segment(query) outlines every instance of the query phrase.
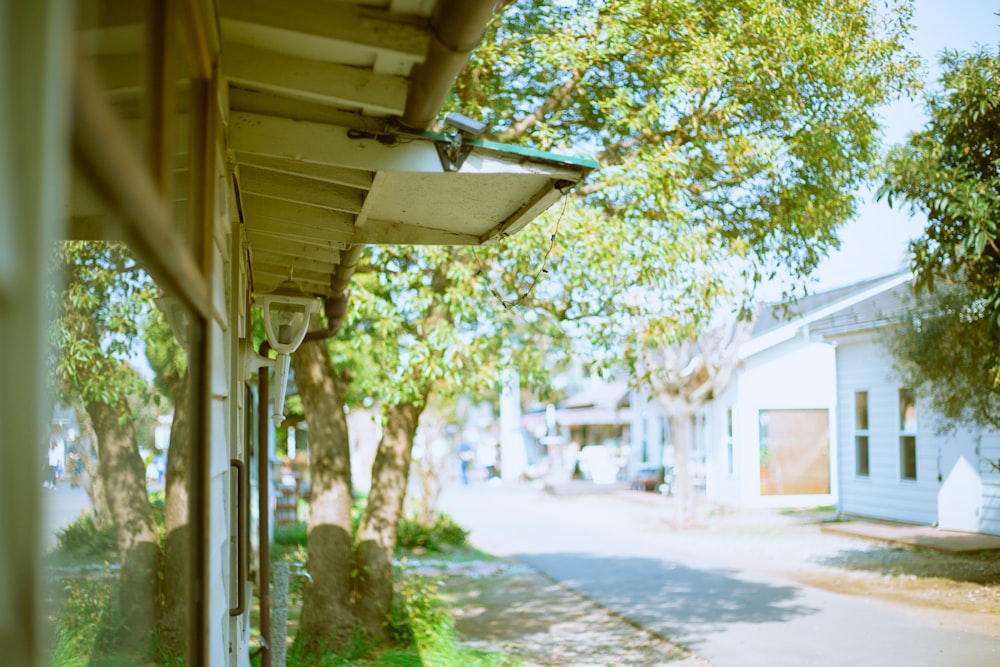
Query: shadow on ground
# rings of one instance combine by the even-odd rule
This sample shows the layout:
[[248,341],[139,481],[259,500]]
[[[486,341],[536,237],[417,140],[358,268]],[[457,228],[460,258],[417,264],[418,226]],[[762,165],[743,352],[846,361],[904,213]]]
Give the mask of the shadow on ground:
[[517,657],[526,667],[564,665],[584,666],[625,665],[632,667],[712,667],[709,663],[663,637],[639,627],[521,563],[500,562],[492,564],[486,577],[450,568],[443,588],[455,606],[457,630],[464,646],[500,652]]
[[691,648],[708,633],[735,623],[781,623],[798,616],[816,613],[816,609],[796,602],[802,593],[798,587],[749,581],[738,577],[735,570],[717,569],[697,569],[656,559],[611,557],[596,558],[573,553],[519,555],[515,557],[551,577],[555,578],[587,597],[601,599],[604,605],[618,614]]
[[947,579],[959,583],[970,583],[987,586],[1000,584],[1000,553],[996,552],[957,555],[918,548],[887,546],[873,549],[845,550],[833,556],[817,560],[818,564],[850,570],[876,573],[889,576],[913,576],[923,578]]

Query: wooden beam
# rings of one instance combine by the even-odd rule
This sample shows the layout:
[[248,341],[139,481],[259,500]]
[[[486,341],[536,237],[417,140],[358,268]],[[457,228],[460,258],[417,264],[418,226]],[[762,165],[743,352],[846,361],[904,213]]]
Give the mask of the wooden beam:
[[286,255],[303,257],[308,259],[325,260],[335,257],[339,257],[344,241],[295,236],[269,230],[248,228],[246,232],[251,254],[256,252],[257,248],[266,249]]
[[361,190],[371,190],[373,175],[368,171],[343,168],[332,166],[237,152],[235,161],[240,164],[255,167],[260,169],[304,177],[333,184],[342,185]]
[[536,194],[533,198],[505,220],[482,236],[480,240],[483,245],[491,244],[515,233],[521,229],[556,202],[562,197],[562,192],[554,187],[551,181],[548,186]]
[[365,226],[357,230],[352,242],[357,243],[380,245],[480,245],[480,239],[477,235],[453,232],[389,221],[369,219]]
[[[239,152],[305,162],[332,165],[375,172],[379,171],[439,174],[445,173],[435,146],[434,137],[381,135],[390,140],[384,143],[371,134],[352,132],[347,128],[323,123],[294,120],[244,112],[234,112],[230,116],[229,134],[231,147]],[[503,147],[498,144],[480,145],[474,141],[472,154],[467,158],[457,176],[484,174],[494,175],[503,174],[540,177],[577,182],[591,168],[564,162],[553,156],[546,158],[533,156],[531,151],[517,147]]]
[[[295,281],[308,293],[314,295],[332,296],[330,285],[330,275],[319,276],[311,274],[300,275],[296,272]],[[272,291],[275,287],[288,278],[288,274],[287,270],[266,270],[254,271],[255,282],[258,286],[258,293]]]
[[314,271],[298,265],[282,263],[274,263],[259,261],[252,262],[252,269],[256,275],[279,276],[284,276],[287,280],[291,267],[293,279],[299,282],[308,282],[329,287],[332,271]]
[[328,249],[324,253],[324,249],[316,248],[311,252],[307,254],[284,248],[280,243],[264,245],[258,245],[253,251],[253,260],[277,264],[292,263],[305,269],[320,272],[332,273],[335,269],[340,260],[340,250]]
[[249,166],[240,166],[240,188],[243,193],[292,202],[296,202],[332,210],[355,214],[361,211],[362,203],[362,191],[357,189],[278,172],[263,170]]
[[359,111],[345,111],[307,100],[294,99],[262,91],[246,89],[232,82],[228,89],[229,108],[234,111],[271,116],[275,116],[327,124],[362,130],[381,128],[385,122],[362,116]]
[[438,173],[444,172],[433,143],[418,139],[385,145],[373,138],[351,138],[347,128],[321,123],[299,121],[234,111],[230,117],[229,133],[231,147],[240,152],[375,172],[380,169]]
[[294,41],[316,40],[329,43],[329,47],[366,47],[376,52],[410,58],[415,62],[423,62],[430,39],[426,20],[415,19],[409,20],[379,9],[359,6],[348,3],[318,3],[307,0],[287,0],[277,3],[267,0],[221,0],[220,13],[223,20],[223,34],[228,37],[232,32],[252,33],[266,41],[265,31],[274,38]]
[[228,41],[225,45],[225,77],[235,84],[345,108],[356,108],[364,110],[366,114],[401,115],[404,111],[409,82],[403,77],[378,74],[363,68],[342,65],[278,53]]
[[255,227],[268,220],[280,223],[289,223],[288,230],[296,233],[325,232],[351,233],[354,228],[352,215],[342,212],[292,201],[284,201],[251,193],[245,193],[241,191],[245,218],[248,226]]

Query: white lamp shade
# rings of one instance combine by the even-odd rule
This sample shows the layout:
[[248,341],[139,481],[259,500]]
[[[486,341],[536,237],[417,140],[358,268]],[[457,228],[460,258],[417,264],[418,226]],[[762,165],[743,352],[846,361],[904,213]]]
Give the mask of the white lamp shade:
[[319,302],[316,298],[285,293],[279,288],[276,292],[259,296],[257,300],[263,311],[263,318],[267,339],[272,349],[279,354],[291,354],[299,347],[307,332],[311,315],[318,311]]

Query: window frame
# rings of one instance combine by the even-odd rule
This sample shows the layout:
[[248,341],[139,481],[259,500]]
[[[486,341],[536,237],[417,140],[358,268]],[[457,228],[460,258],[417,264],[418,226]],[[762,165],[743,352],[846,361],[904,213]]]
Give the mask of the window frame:
[[[916,482],[919,478],[919,467],[917,457],[918,413],[916,397],[908,388],[900,387],[897,394],[898,398],[898,412],[899,416],[898,431],[899,479],[906,482]],[[908,409],[912,407],[912,413]]]
[[[855,477],[866,479],[871,477],[870,444],[870,433],[869,390],[854,390],[854,448],[855,464],[854,469]],[[864,399],[864,408],[862,413],[859,400],[863,395]],[[862,458],[862,441],[864,455]]]

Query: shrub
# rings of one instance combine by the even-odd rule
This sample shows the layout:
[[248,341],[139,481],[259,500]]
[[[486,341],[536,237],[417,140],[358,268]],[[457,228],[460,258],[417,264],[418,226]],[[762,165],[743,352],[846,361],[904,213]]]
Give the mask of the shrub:
[[68,524],[56,533],[57,541],[57,550],[67,553],[83,556],[94,556],[103,557],[116,552],[116,540],[114,528],[110,526],[102,530],[98,529],[94,523],[91,513],[85,510],[76,521]]
[[462,546],[466,544],[469,533],[448,516],[442,513],[438,517],[433,527],[428,527],[410,518],[403,517],[400,522],[397,534],[397,547],[405,549],[423,549],[438,551],[450,546]]
[[308,536],[308,526],[306,522],[299,522],[289,525],[276,525],[274,529],[274,543],[278,545],[287,546],[299,546],[306,547]]
[[[425,667],[451,667],[458,664],[467,667],[499,667],[520,663],[495,653],[462,648],[459,643],[451,611],[441,594],[437,582],[420,576],[408,577],[401,571],[396,587],[396,592],[389,615],[390,635],[396,644],[416,652],[417,662],[411,663]],[[383,664],[404,664],[388,655],[382,655]]]

